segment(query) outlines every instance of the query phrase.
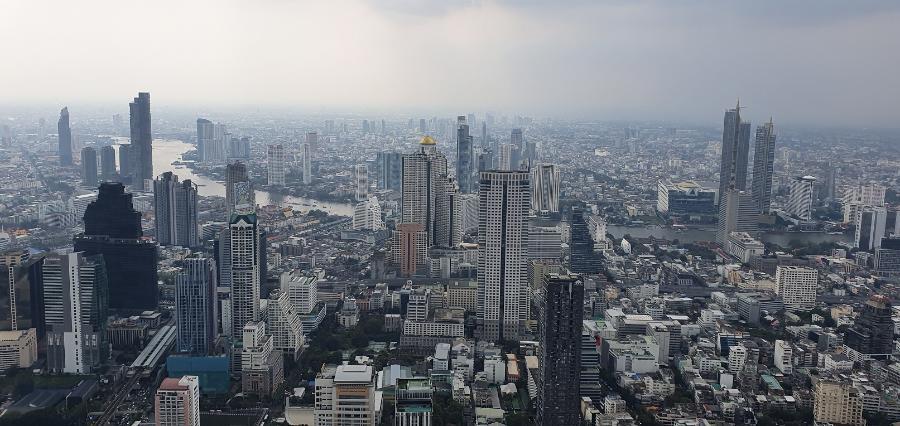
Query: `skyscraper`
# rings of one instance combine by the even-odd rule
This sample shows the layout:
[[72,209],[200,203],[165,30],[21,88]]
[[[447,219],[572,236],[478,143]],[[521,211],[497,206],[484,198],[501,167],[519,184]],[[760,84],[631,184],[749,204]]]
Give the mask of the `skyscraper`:
[[210,258],[197,257],[185,259],[182,272],[175,276],[175,299],[177,334],[176,347],[178,352],[201,356],[210,354],[214,346],[217,334],[217,298],[216,289],[217,285],[215,261]]
[[152,148],[151,116],[150,111],[150,94],[146,92],[140,92],[129,105],[130,111],[130,118],[132,154],[134,158],[129,158],[133,165],[133,174],[132,185],[141,190],[147,190],[146,182],[153,179]]
[[532,169],[532,209],[537,212],[545,211],[552,213],[559,213],[560,178],[559,171],[555,165],[551,164],[538,164]]
[[156,238],[160,245],[175,245],[185,247],[195,247],[200,246],[197,201],[197,186],[190,180],[179,182],[178,177],[171,172],[165,172],[154,181],[154,200],[156,231]]
[[259,234],[256,215],[254,211],[239,210],[233,215],[228,227],[223,232],[221,246],[223,252],[220,258],[224,257],[220,272],[224,284],[231,287],[231,312],[232,322],[231,326],[233,342],[237,343],[241,341],[244,326],[251,322],[259,321],[260,306],[259,301],[261,296],[260,277]]
[[733,189],[729,189],[722,196],[719,203],[719,209],[717,239],[719,243],[723,244],[727,241],[728,235],[732,232],[746,232],[752,235],[756,234],[758,227],[758,211],[751,194],[745,191],[740,191]]
[[813,189],[816,179],[814,176],[798,176],[793,180],[790,190],[790,198],[786,209],[788,213],[804,221],[809,221],[812,217]]
[[412,154],[403,155],[403,169],[401,199],[401,223],[416,223],[421,225],[426,234],[426,243],[430,248],[438,239],[438,233],[443,223],[449,219],[449,211],[438,209],[439,198],[444,197],[448,189],[447,166],[447,158],[437,150],[435,141],[430,136],[425,136],[420,143],[420,150]]
[[200,426],[200,397],[199,378],[195,376],[184,376],[180,378],[164,378],[155,394],[155,412],[156,424],[160,426]]
[[311,150],[314,155],[319,152],[318,136],[317,132],[308,132],[306,135],[306,144],[308,144]]
[[84,147],[81,151],[82,179],[83,186],[94,188],[98,185],[97,151],[92,147]]
[[255,194],[250,181],[246,165],[239,161],[226,165],[226,220],[229,220],[234,212],[237,201],[236,191],[236,187],[240,185],[246,186],[246,191],[249,198],[244,201],[255,206]]
[[473,138],[469,133],[469,127],[464,116],[459,116],[457,126],[457,152],[456,177],[459,187],[460,193],[469,193],[473,191],[475,174],[474,169],[474,163]]
[[108,145],[101,148],[100,153],[101,172],[100,174],[102,181],[113,181],[117,180],[116,159],[116,154],[113,146]]
[[763,214],[768,214],[770,209],[771,200],[772,182],[774,171],[775,145],[776,137],[771,117],[769,122],[757,127],[755,141],[755,151],[753,167],[752,184],[752,194],[754,202],[757,206],[758,211]]
[[857,248],[864,251],[868,251],[880,248],[882,239],[886,234],[886,226],[887,212],[885,207],[871,207],[867,206],[859,209],[857,213],[855,235],[854,241]]
[[[312,182],[312,157],[314,149],[310,143],[306,143],[302,145],[302,179],[304,184],[309,186]],[[313,137],[316,133],[312,133]]]
[[62,108],[58,122],[58,150],[60,165],[63,166],[70,166],[73,164],[72,143],[72,139],[69,114],[67,107]]
[[570,246],[570,260],[569,269],[573,272],[581,274],[595,274],[600,273],[603,269],[602,262],[598,254],[594,252],[594,241],[587,223],[584,217],[584,213],[580,207],[573,207],[571,215],[569,230],[570,234],[569,242]]
[[74,251],[83,251],[87,255],[102,254],[104,259],[109,278],[109,307],[113,309],[142,310],[157,309],[157,278],[157,246],[155,242],[142,239],[141,213],[133,209],[131,193],[125,193],[123,184],[115,182],[105,182],[100,185],[97,200],[88,205],[84,215],[84,233],[74,236]]
[[47,365],[50,372],[85,374],[93,372],[107,356],[108,348],[105,328],[107,317],[107,272],[102,256],[87,256],[83,253],[76,252],[67,254],[51,254],[45,260],[42,273],[44,281],[43,294],[47,332]]
[[133,175],[133,165],[132,163],[134,155],[132,153],[134,148],[129,144],[124,144],[119,146],[118,155],[119,153],[119,180],[123,183],[130,183]]
[[402,154],[394,152],[380,152],[376,154],[377,182],[377,188],[391,190],[400,191],[402,187]]
[[42,269],[45,256],[41,254],[37,255],[30,255],[27,249],[15,249],[0,253],[0,330],[23,330],[36,327],[38,340],[42,340],[45,334],[43,298],[43,286]]
[[740,112],[740,105],[738,100],[736,108],[726,111],[724,119],[724,126],[722,144],[722,154],[720,166],[720,176],[719,191],[720,203],[725,200],[723,194],[732,189],[742,191],[746,190],[746,178],[748,166],[750,123],[741,121]]
[[518,128],[511,129],[510,143],[509,170],[519,170],[522,160],[522,154],[524,151],[524,142],[522,129]]
[[297,311],[291,301],[288,292],[284,292],[276,288],[270,293],[267,306],[267,329],[269,333],[273,338],[273,348],[280,351],[296,360],[299,356],[304,343],[301,321]]
[[211,121],[203,118],[198,118],[196,122],[197,130],[197,147],[200,160],[205,162],[212,160],[210,155],[213,151],[213,145],[215,138],[215,126]]
[[584,297],[584,285],[579,276],[569,275],[548,274],[543,277],[543,291],[538,323],[539,327],[539,380],[536,405],[537,417],[536,425],[576,425],[581,423],[580,408],[580,372],[582,328]]
[[892,318],[892,309],[889,298],[882,295],[873,295],[864,305],[862,311],[850,329],[845,333],[844,344],[850,349],[851,357],[854,361],[861,361],[871,359],[881,359],[890,358],[893,351],[894,328]]
[[354,168],[354,173],[355,193],[356,201],[363,201],[368,199],[369,182],[368,181],[368,168],[366,164],[362,163],[356,165]]
[[789,310],[807,311],[814,308],[818,286],[818,271],[815,269],[797,266],[778,266],[776,269],[776,294],[780,295],[783,301],[784,307]]
[[284,152],[284,147],[280,144],[275,144],[267,146],[267,183],[271,186],[285,186]]
[[478,302],[477,318],[479,336],[485,340],[498,341],[517,339],[521,334],[528,310],[527,273],[528,215],[531,203],[530,172],[492,171],[480,173],[479,205]]

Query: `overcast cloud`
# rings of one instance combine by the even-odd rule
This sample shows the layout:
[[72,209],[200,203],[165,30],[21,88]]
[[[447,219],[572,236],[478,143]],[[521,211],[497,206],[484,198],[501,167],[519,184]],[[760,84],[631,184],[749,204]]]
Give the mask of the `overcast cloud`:
[[379,0],[375,1],[208,0],[96,1],[1,0],[0,104],[126,103],[138,90],[151,90],[155,106],[261,106],[370,111],[429,111],[447,113],[493,110],[554,117],[715,122],[739,95],[753,117],[773,116],[780,123],[898,127],[900,116],[900,2],[772,1],[460,1]]

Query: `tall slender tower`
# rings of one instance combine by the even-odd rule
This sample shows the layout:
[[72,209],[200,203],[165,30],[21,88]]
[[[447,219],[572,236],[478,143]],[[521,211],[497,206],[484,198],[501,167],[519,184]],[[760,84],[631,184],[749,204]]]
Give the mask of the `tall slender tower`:
[[113,181],[117,179],[116,164],[116,154],[113,146],[108,145],[101,148],[100,153],[101,172],[100,174],[102,181]]
[[532,209],[537,212],[544,211],[555,213],[559,213],[560,173],[556,166],[552,164],[539,164],[532,169]]
[[92,147],[84,147],[81,152],[82,174],[82,182],[84,186],[96,188],[98,184],[97,151]]
[[58,123],[58,152],[61,166],[71,166],[73,163],[72,144],[69,114],[67,107],[63,107],[61,111]]
[[354,174],[355,192],[356,201],[364,201],[368,199],[369,184],[368,177],[368,166],[364,163],[359,163],[354,168]]
[[[305,185],[310,185],[312,181],[312,155],[314,150],[309,142],[302,145],[302,180]],[[315,136],[315,133],[311,133],[311,135]],[[314,136],[313,139],[317,139]]]
[[773,123],[771,117],[769,122],[757,127],[755,140],[752,182],[752,193],[753,199],[760,213],[766,214],[770,211],[772,183],[774,170],[775,144],[776,137]]
[[738,100],[736,108],[726,111],[724,119],[724,127],[722,143],[722,154],[720,168],[720,179],[719,192],[720,202],[727,191],[731,189],[742,191],[746,189],[746,181],[748,165],[750,122],[741,122],[740,111],[740,105]]
[[199,247],[199,237],[197,199],[197,187],[190,179],[179,183],[178,176],[170,172],[165,172],[154,181],[154,198],[156,233],[156,238],[160,245],[175,245],[185,247]]
[[203,356],[212,352],[217,333],[217,302],[216,289],[217,285],[215,260],[208,258],[199,257],[185,259],[183,271],[175,276],[177,340],[177,352]]
[[130,111],[131,143],[133,147],[131,154],[135,158],[131,159],[134,166],[133,171],[132,185],[136,188],[143,190],[148,190],[144,183],[153,179],[152,146],[151,118],[150,109],[150,94],[147,92],[140,92],[129,105]]
[[267,183],[271,186],[285,186],[284,152],[284,147],[280,144],[267,145]]
[[580,404],[581,342],[584,299],[584,286],[579,276],[572,275],[547,274],[543,278],[543,294],[539,318],[539,384],[537,398],[537,425],[581,425]]
[[469,125],[467,124],[465,116],[459,116],[457,126],[457,152],[456,177],[459,187],[460,193],[472,193],[474,184],[473,181],[475,177],[474,172],[474,161],[473,138],[469,132]]
[[420,143],[420,150],[412,154],[403,155],[402,178],[401,223],[416,223],[421,225],[426,233],[426,243],[429,248],[438,240],[438,233],[442,223],[449,219],[449,212],[438,208],[439,199],[444,196],[448,189],[447,168],[447,158],[437,150],[435,141],[430,136],[425,136]]
[[509,170],[518,170],[522,160],[522,154],[524,151],[524,142],[522,130],[521,128],[515,128],[511,130],[510,143],[510,153],[508,157],[509,159]]
[[527,270],[528,218],[530,206],[530,172],[490,171],[480,173],[479,216],[478,290],[477,294],[478,306],[477,318],[479,338],[492,341],[514,340],[520,337],[528,313]]

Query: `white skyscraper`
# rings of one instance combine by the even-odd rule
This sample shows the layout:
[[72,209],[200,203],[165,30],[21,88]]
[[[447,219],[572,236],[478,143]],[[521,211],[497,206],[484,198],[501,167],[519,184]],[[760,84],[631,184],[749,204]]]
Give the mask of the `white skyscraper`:
[[221,272],[223,284],[231,286],[231,326],[232,336],[235,342],[241,341],[244,326],[250,322],[259,321],[261,292],[260,285],[259,244],[260,240],[255,213],[236,212],[227,228],[223,232],[220,247],[222,251],[223,263]]
[[299,355],[304,343],[304,337],[302,331],[301,320],[294,306],[291,302],[288,293],[277,289],[272,291],[268,300],[267,310],[268,318],[267,324],[269,333],[273,338],[273,345],[274,349],[281,350],[285,355],[290,356],[296,359]]
[[781,296],[786,309],[791,310],[806,311],[815,307],[816,297],[818,285],[818,271],[814,269],[810,268],[795,266],[778,266],[776,270],[776,293]]
[[377,197],[372,196],[365,201],[359,203],[355,206],[352,227],[353,230],[373,230],[377,231],[385,228],[381,212],[381,208]]
[[527,270],[528,218],[531,201],[530,172],[491,171],[480,174],[478,286],[478,331],[481,338],[492,341],[516,339],[521,335],[528,311]]
[[267,169],[268,185],[273,186],[285,186],[285,168],[284,164],[285,158],[283,145],[279,144],[274,144],[267,147]]
[[306,276],[297,271],[282,273],[280,279],[280,287],[282,292],[286,292],[292,304],[299,315],[306,315],[313,311],[318,302],[317,293],[317,286],[318,278],[311,276]]
[[302,145],[302,173],[303,183],[307,185],[311,184],[312,178],[312,149],[310,143],[306,143]]
[[368,177],[368,168],[366,164],[357,164],[354,169],[354,177],[356,197],[356,201],[365,201],[368,197],[369,184]]
[[817,178],[810,176],[801,176],[795,178],[791,185],[790,194],[790,198],[787,207],[787,212],[801,220],[806,221],[810,220],[812,216],[813,188]]
[[532,186],[533,190],[532,199],[532,209],[536,211],[547,211],[553,213],[559,213],[560,172],[554,164],[538,164],[532,170]]

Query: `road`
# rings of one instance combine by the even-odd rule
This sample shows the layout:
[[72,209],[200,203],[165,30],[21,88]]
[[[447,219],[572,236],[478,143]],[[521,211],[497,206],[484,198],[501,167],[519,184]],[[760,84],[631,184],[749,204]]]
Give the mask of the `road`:
[[92,424],[95,426],[105,426],[116,412],[119,406],[140,378],[142,372],[138,371],[134,371],[134,375],[126,380],[125,384],[124,384],[107,404],[104,413],[97,421]]

